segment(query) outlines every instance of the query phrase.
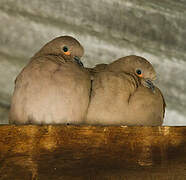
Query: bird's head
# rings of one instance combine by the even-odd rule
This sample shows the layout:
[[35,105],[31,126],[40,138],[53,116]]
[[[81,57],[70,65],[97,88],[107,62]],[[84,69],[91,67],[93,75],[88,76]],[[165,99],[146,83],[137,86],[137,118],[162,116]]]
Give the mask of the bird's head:
[[147,87],[152,89],[154,92],[154,86],[152,82],[153,81],[156,79],[156,73],[151,63],[144,58],[139,56],[131,55],[129,56],[128,56],[121,58],[110,64],[113,70],[114,69],[118,69],[118,71],[123,71],[123,72],[135,74],[140,80],[143,85]]
[[81,44],[74,38],[70,36],[61,36],[52,40],[43,46],[40,50],[40,51],[35,54],[35,56],[52,55],[64,57],[62,58],[67,61],[72,59],[76,61],[78,64],[83,65],[80,59],[83,55],[84,54],[84,50]]

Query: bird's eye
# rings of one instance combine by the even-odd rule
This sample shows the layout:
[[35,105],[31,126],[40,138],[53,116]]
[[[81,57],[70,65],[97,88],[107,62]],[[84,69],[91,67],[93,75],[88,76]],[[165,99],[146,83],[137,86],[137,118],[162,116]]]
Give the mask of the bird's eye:
[[136,72],[139,76],[140,75],[142,74],[142,71],[139,69],[137,69]]
[[64,52],[67,52],[68,51],[68,47],[64,46],[63,49]]

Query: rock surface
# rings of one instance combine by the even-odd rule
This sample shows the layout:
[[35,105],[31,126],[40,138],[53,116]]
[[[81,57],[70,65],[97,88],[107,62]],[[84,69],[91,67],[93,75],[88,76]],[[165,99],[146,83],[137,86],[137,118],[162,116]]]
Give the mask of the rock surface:
[[117,0],[108,1],[102,0],[101,1],[79,0],[77,4],[72,0],[55,1],[19,0],[15,1],[9,0],[1,0],[0,5],[0,21],[1,23],[0,34],[0,113],[1,123],[7,123],[8,109],[10,102],[11,95],[13,91],[15,77],[25,65],[33,54],[44,44],[48,41],[57,36],[64,35],[71,35],[75,37],[82,43],[85,48],[84,64],[89,67],[99,63],[107,63],[122,56],[133,54],[143,56],[148,59],[155,67],[158,74],[157,84],[164,94],[167,104],[166,120],[165,125],[186,125],[185,111],[186,105],[186,96],[185,92],[186,84],[186,57],[185,53],[186,49],[186,43],[185,39],[186,35],[186,2],[183,0],[173,1],[175,0],[152,0],[148,1],[126,0],[125,1]]

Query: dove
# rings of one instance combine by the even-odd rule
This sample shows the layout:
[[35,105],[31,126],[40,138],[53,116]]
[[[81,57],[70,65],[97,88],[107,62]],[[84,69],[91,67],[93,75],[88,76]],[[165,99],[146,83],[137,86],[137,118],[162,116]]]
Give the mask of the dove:
[[15,87],[11,102],[11,105],[9,117],[10,123],[21,124],[79,124],[84,122],[89,102],[90,91],[91,85],[90,74],[83,66],[83,64],[80,59],[84,55],[84,50],[81,44],[74,38],[70,36],[61,36],[52,40],[45,45],[33,56],[28,64],[23,69],[17,77],[15,83]]
[[156,79],[156,73],[153,67],[145,58],[139,56],[131,55],[129,56],[123,57],[107,65],[103,71],[94,74],[94,78],[92,84],[92,88],[90,102],[88,109],[86,123],[96,125],[126,125],[130,126],[135,125],[140,125],[155,126],[162,125],[165,111],[165,102],[162,94],[159,88],[158,88],[151,82]]

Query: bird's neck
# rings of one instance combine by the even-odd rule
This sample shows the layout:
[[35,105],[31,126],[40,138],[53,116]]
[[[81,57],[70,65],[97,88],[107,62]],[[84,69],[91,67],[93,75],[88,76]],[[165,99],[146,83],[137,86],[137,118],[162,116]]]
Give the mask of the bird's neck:
[[33,59],[35,61],[36,59],[36,61],[41,59],[45,61],[45,60],[49,60],[59,64],[59,63],[62,64],[60,63],[65,63],[68,61],[64,59],[63,56],[55,54],[41,54],[37,53],[31,58],[31,62]]

